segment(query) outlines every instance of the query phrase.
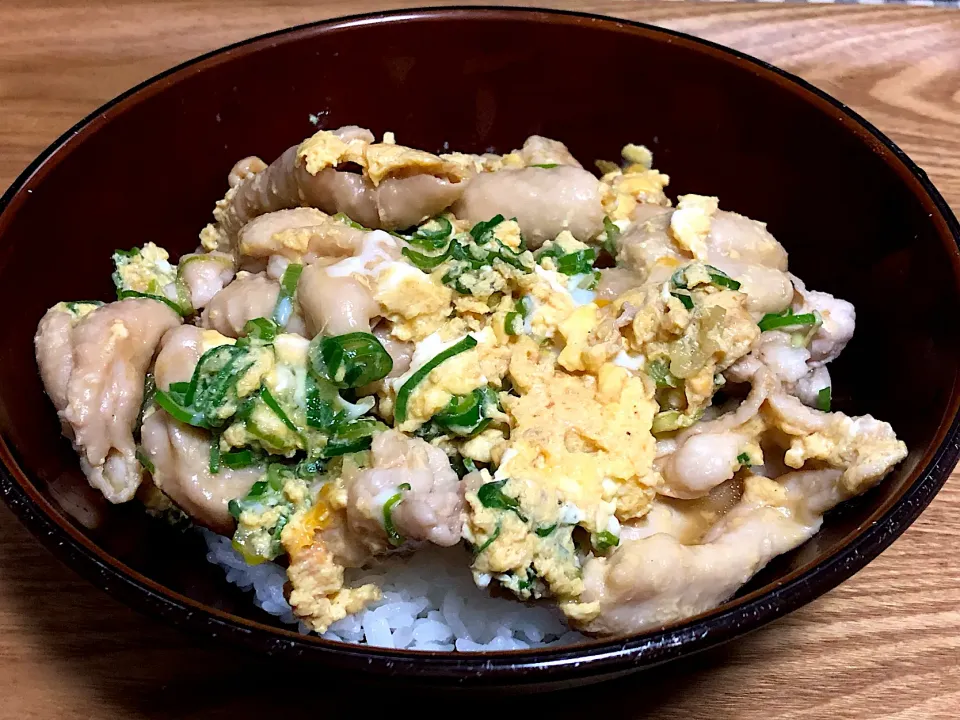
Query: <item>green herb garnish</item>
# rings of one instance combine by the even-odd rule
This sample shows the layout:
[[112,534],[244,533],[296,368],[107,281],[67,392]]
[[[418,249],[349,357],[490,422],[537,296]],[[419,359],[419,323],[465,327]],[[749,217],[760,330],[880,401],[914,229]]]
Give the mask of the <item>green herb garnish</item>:
[[604,552],[610,548],[618,546],[620,541],[619,537],[608,531],[601,531],[601,532],[594,534],[591,541],[596,551],[600,552]]
[[515,512],[522,521],[526,522],[527,518],[521,513],[518,500],[503,493],[502,489],[508,480],[504,479],[483,484],[477,491],[477,496],[483,506],[487,508],[509,510]]
[[558,526],[558,523],[552,524],[554,525],[543,527],[539,527],[534,531],[538,537],[543,538],[548,536],[554,532]]
[[676,388],[680,387],[680,380],[673,375],[669,369],[669,364],[663,360],[657,359],[647,363],[646,370],[647,374],[654,380],[657,388],[662,388],[667,387],[672,388]]
[[749,466],[751,463],[750,456],[745,452],[738,455],[736,459],[738,463],[742,466]]
[[310,344],[309,355],[312,369],[318,375],[340,388],[354,388],[363,386],[383,378],[392,370],[393,364],[392,358],[377,338],[369,332],[355,332],[333,337],[316,337]]
[[797,327],[817,324],[820,320],[815,313],[794,314],[792,309],[788,308],[780,313],[768,313],[759,321],[758,325],[762,331],[788,327]]
[[303,270],[303,265],[295,263],[289,263],[285,269],[280,281],[280,290],[272,317],[273,321],[282,328],[286,327],[293,310],[293,300],[301,274]]
[[118,290],[117,293],[118,300],[122,300],[130,298],[138,298],[155,300],[166,305],[176,312],[178,315],[185,316],[190,312],[185,310],[175,302],[161,295],[145,293],[133,290]]
[[816,402],[816,408],[824,412],[830,412],[832,403],[832,388],[828,386],[818,391]]
[[383,512],[384,528],[387,534],[389,542],[396,547],[402,545],[403,541],[402,537],[396,529],[392,517],[392,510],[403,498],[402,493],[411,489],[410,483],[402,483],[398,488],[398,492],[389,498],[383,505]]
[[434,369],[445,361],[459,354],[476,347],[477,343],[476,339],[468,335],[454,345],[439,353],[435,357],[428,361],[409,377],[397,392],[394,414],[395,418],[395,424],[402,424],[406,419],[406,411],[410,396],[418,384]]

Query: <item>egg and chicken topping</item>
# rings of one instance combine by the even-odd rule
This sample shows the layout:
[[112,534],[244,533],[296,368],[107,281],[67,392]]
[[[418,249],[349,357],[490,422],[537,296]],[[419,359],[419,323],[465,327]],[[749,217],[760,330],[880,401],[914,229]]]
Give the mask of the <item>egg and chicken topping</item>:
[[[758,266],[731,249],[724,258],[726,272],[708,263],[735,225],[752,221],[720,211],[716,197],[683,194],[674,209],[664,192],[670,178],[654,169],[647,147],[627,145],[620,164],[597,162],[603,176],[595,184],[603,222],[588,233],[566,223],[528,248],[521,219],[498,214],[476,223],[461,219],[449,208],[402,232],[367,229],[345,216],[300,208],[306,226],[282,227],[264,237],[242,231],[233,256],[195,254],[173,266],[165,250],[152,244],[114,254],[117,297],[153,298],[187,317],[195,314],[185,266],[201,257],[240,264],[238,281],[256,279],[276,297],[275,307],[229,331],[204,315],[191,351],[196,355],[190,379],[157,389],[147,386],[137,428],[162,410],[173,422],[198,430],[209,445],[209,463],[193,477],[257,476],[245,494],[229,500],[234,547],[250,565],[288,556],[289,604],[316,631],[380,598],[375,585],[350,586],[345,571],[363,567],[374,557],[427,540],[448,546],[462,541],[472,551],[472,574],[480,588],[496,583],[523,600],[554,597],[572,620],[586,626],[602,614],[588,570],[615,558],[623,533],[677,518],[670,502],[700,499],[736,477],[745,499],[760,502],[750,470],[762,466],[772,441],[787,468],[840,471],[835,494],[854,495],[872,485],[906,453],[887,423],[810,410],[794,396],[772,395],[735,426],[696,435],[730,378],[761,388],[776,385],[799,395],[824,378],[813,336],[824,324],[835,335],[844,315],[790,307],[773,292],[774,312],[757,313]],[[321,131],[296,147],[295,170],[315,177],[330,169],[359,169],[368,187],[423,174],[457,183],[475,174],[517,170],[535,174],[574,161],[562,145],[541,138],[507,155],[432,154],[367,135]],[[312,340],[301,334],[304,318],[325,313],[340,297],[305,298],[316,271],[345,294],[346,319],[356,330],[331,335],[323,317]],[[236,184],[214,211],[218,222],[201,233],[203,251],[224,248]],[[742,253],[772,258],[780,274],[776,242],[759,226],[748,226]],[[58,303],[72,328],[100,308],[99,302]],[[791,363],[756,365],[762,332],[771,358],[792,351]],[[613,293],[604,274],[612,259],[631,280]],[[785,505],[787,490],[770,480],[766,505]],[[814,389],[816,408],[829,411],[830,385]],[[624,250],[618,241],[625,230],[640,235]],[[189,277],[218,278],[216,264]],[[108,340],[128,332],[118,320]],[[264,171],[262,162],[245,171],[250,177]]]

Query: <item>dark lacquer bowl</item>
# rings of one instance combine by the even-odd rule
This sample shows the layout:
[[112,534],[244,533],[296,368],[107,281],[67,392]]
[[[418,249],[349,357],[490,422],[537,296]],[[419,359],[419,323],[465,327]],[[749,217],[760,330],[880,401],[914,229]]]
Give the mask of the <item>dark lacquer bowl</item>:
[[[243,42],[179,66],[110,102],[60,138],[19,177],[0,204],[0,307],[5,308],[0,369],[2,494],[30,529],[70,566],[122,600],[198,634],[233,641],[273,655],[381,676],[411,676],[432,683],[533,684],[596,679],[674,659],[736,637],[805,604],[859,570],[902,533],[941,488],[958,455],[958,222],[926,176],[891,141],[841,104],[805,83],[757,60],[688,36],[638,24],[578,14],[506,9],[439,9],[373,15],[318,23]],[[110,256],[114,249],[153,241],[177,253],[192,250],[235,160],[253,153],[269,160],[314,130],[311,114],[327,128],[352,123],[396,133],[403,143],[430,150],[507,151],[534,133],[562,139],[580,159],[615,158],[624,142],[648,143],[676,193],[718,194],[724,207],[765,221],[790,253],[791,268],[812,286],[852,300],[858,311],[857,335],[833,370],[838,409],[887,419],[910,448],[910,455],[880,487],[830,514],[820,535],[774,562],[724,606],[666,630],[568,648],[481,654],[415,653],[335,644],[284,629],[223,580],[222,570],[207,563],[201,539],[152,522],[135,507],[100,508],[101,525],[92,530],[63,510],[64,487],[81,474],[37,376],[31,339],[44,309],[62,299],[110,298]]]

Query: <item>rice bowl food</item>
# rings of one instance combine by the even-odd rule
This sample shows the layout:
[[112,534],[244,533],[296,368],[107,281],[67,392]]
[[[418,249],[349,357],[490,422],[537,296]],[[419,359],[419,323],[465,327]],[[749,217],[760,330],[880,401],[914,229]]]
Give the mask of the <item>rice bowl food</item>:
[[720,605],[772,559],[804,543],[819,530],[824,512],[878,484],[908,452],[887,422],[833,411],[829,367],[854,334],[854,306],[811,289],[788,271],[786,252],[762,223],[720,208],[717,197],[665,194],[669,181],[643,145],[625,145],[620,162],[598,161],[599,176],[583,168],[562,143],[535,135],[508,154],[427,153],[352,126],[316,132],[268,165],[254,156],[237,162],[196,250],[172,263],[166,250],[150,243],[114,254],[117,302],[67,301],[53,306],[40,321],[35,344],[41,377],[90,484],[112,503],[141,502],[149,513],[202,528],[209,554],[266,611],[334,640],[427,650],[501,650],[635,633],[675,623]]

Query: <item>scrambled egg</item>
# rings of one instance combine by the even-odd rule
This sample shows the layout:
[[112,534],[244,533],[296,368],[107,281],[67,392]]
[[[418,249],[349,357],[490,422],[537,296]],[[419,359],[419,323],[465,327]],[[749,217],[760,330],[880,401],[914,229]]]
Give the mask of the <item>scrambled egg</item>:
[[155,295],[163,295],[165,288],[177,280],[177,268],[169,262],[169,256],[166,250],[152,243],[146,243],[142,248],[124,252],[118,252],[113,256],[116,267],[113,278],[118,289],[128,290]]
[[296,152],[297,161],[313,176],[326,168],[335,168],[344,163],[355,163],[361,167],[365,176],[376,186],[387,178],[426,174],[457,182],[466,177],[462,165],[424,151],[396,144],[392,134],[386,135],[383,143],[368,143],[358,137],[346,142],[333,132],[321,130],[301,143]]
[[718,199],[714,197],[708,197],[696,195],[679,196],[677,209],[672,215],[670,221],[670,232],[673,238],[678,245],[689,252],[696,260],[705,261],[707,256],[706,239],[710,231],[712,217],[718,209]]

